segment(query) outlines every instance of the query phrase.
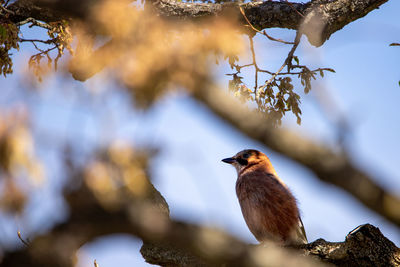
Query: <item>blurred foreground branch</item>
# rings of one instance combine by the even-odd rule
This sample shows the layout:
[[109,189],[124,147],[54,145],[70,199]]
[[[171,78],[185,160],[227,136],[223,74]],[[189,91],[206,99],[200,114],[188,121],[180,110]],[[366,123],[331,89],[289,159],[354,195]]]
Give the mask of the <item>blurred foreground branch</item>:
[[400,201],[399,197],[387,191],[374,181],[378,180],[355,166],[345,151],[332,148],[322,143],[307,138],[288,130],[281,128],[272,127],[270,120],[261,114],[252,112],[247,108],[237,103],[234,99],[218,88],[208,89],[205,87],[202,91],[197,91],[194,97],[202,103],[206,105],[208,109],[238,130],[249,137],[260,142],[273,150],[290,158],[311,170],[320,180],[338,186],[346,191],[370,209],[381,215],[398,226],[400,226]]
[[222,266],[280,266],[320,266],[324,264],[303,256],[299,255],[302,250],[305,254],[339,266],[399,266],[400,252],[396,246],[382,235],[378,229],[370,225],[364,225],[351,232],[344,242],[331,243],[320,239],[314,242],[303,246],[297,253],[271,244],[267,244],[260,246],[248,245],[224,232],[219,230],[172,220],[168,219],[165,212],[166,204],[161,195],[156,190],[154,200],[140,201],[131,201],[129,196],[120,193],[121,200],[129,200],[112,209],[105,208],[86,186],[67,195],[70,211],[70,215],[67,221],[59,225],[47,234],[35,238],[27,248],[5,254],[1,266],[38,266],[42,267],[51,266],[61,267],[73,266],[76,261],[75,256],[76,251],[81,246],[97,237],[117,233],[125,233],[134,235],[142,239],[145,244],[141,250],[142,254],[147,262],[164,266]]
[[73,266],[76,261],[76,252],[82,245],[93,240],[98,237],[115,233],[127,233],[141,238],[144,242],[141,251],[147,262],[164,266],[219,266],[224,263],[228,266],[264,266],[269,264],[291,266],[319,266],[316,261],[299,256],[271,244],[269,248],[250,246],[235,238],[219,230],[186,223],[168,219],[168,206],[161,194],[153,187],[152,192],[146,198],[134,199],[123,187],[117,190],[118,199],[113,199],[113,205],[106,204],[104,198],[99,198],[84,182],[79,190],[67,193],[66,198],[69,205],[70,214],[67,221],[57,226],[47,234],[36,237],[30,242],[29,246],[14,252],[6,253],[1,266],[39,266],[43,267],[52,266]]

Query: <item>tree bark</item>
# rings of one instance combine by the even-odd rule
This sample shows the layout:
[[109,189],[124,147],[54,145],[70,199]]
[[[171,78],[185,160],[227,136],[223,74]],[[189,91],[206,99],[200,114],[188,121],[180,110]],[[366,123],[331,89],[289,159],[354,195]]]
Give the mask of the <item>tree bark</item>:
[[[246,16],[254,27],[260,30],[268,28],[285,28],[289,29],[300,30],[305,34],[312,45],[319,46],[329,39],[332,34],[341,29],[346,25],[366,15],[373,10],[377,8],[389,0],[337,0],[333,1],[325,0],[313,0],[306,3],[291,3],[284,1],[273,1],[241,3],[195,3],[166,0],[148,1],[159,15],[170,18],[184,19],[197,19],[223,15],[228,9],[231,18],[235,18],[235,16],[231,16],[233,10],[243,25],[248,24],[239,11],[239,6],[243,9]],[[56,21],[62,19],[78,18],[84,20],[89,18],[90,10],[93,5],[100,2],[100,0],[87,0],[83,1],[75,0],[71,1],[57,0],[18,0],[10,5],[9,9],[15,13],[12,15],[8,14],[9,18],[14,22],[18,22],[30,17],[47,22]]]

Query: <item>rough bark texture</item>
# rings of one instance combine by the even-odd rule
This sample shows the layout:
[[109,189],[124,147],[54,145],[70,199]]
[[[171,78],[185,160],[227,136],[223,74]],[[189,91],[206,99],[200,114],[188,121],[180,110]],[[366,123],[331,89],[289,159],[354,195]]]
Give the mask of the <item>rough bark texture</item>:
[[396,247],[393,243],[383,236],[379,229],[369,224],[365,224],[358,227],[349,233],[346,238],[345,242],[327,242],[323,239],[319,239],[307,245],[306,249],[304,251],[306,255],[312,255],[324,261],[340,266],[400,266],[400,249]]
[[60,1],[44,0],[18,0],[13,3],[9,5],[8,9],[15,13],[8,16],[14,22],[18,22],[23,20],[29,17],[46,22],[51,22],[58,21],[62,19],[67,19],[76,18],[85,19],[89,14],[91,7],[101,0],[85,0],[81,1],[77,0]]
[[[164,0],[149,1],[159,15],[171,18],[186,19],[196,19],[222,15],[229,10],[230,16],[234,10],[236,17],[241,19],[242,24],[247,24],[245,20],[241,15],[239,11],[239,6],[243,9],[251,24],[260,30],[267,28],[275,28],[301,29],[303,33],[307,36],[311,44],[318,46],[322,45],[331,35],[348,24],[366,15],[373,10],[389,0],[337,0],[333,1],[321,0],[315,0],[305,3],[290,3],[283,1],[278,1],[252,2],[243,4],[235,3],[213,4],[215,3],[187,3],[178,1]],[[21,21],[29,17],[48,22],[64,19],[74,18],[87,19],[90,12],[90,8],[100,0],[73,1],[55,0],[18,0],[8,8],[16,14],[10,16],[11,20],[15,22]]]
[[[154,7],[163,16],[185,19],[201,18],[223,14],[224,10],[236,8],[237,16],[240,17],[238,7],[240,6],[244,11],[251,24],[260,30],[267,28],[275,28],[302,29],[303,33],[307,36],[311,44],[318,46],[322,45],[331,35],[342,28],[346,25],[364,16],[387,1],[388,0],[360,0],[356,1],[348,0],[338,0],[334,1],[316,0],[305,3],[290,3],[283,1],[277,2],[273,1],[257,2],[253,2],[242,4],[233,3],[219,4],[186,3],[168,0],[158,0],[153,2]],[[246,24],[245,18],[241,18],[242,23]]]

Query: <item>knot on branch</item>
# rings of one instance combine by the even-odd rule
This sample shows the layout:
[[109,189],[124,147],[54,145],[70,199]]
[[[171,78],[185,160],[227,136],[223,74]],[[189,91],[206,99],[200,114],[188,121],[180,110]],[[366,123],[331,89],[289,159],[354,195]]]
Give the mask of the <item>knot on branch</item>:
[[314,256],[324,261],[335,264],[337,266],[400,266],[400,249],[395,246],[395,244],[385,237],[378,228],[370,224],[365,224],[357,227],[348,234],[344,242],[328,242],[322,239],[319,239],[307,245],[306,249],[306,254]]

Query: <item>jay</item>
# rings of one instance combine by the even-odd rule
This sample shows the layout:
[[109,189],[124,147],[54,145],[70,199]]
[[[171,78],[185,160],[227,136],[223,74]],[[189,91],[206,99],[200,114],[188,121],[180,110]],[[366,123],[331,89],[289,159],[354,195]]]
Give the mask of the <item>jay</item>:
[[296,200],[289,189],[278,176],[269,159],[264,153],[252,149],[248,149],[240,152],[230,158],[223,159],[222,161],[234,166],[238,175],[236,183],[236,192],[244,219],[249,229],[258,241],[272,240],[284,245],[296,245],[308,243],[303,224],[301,220]]

